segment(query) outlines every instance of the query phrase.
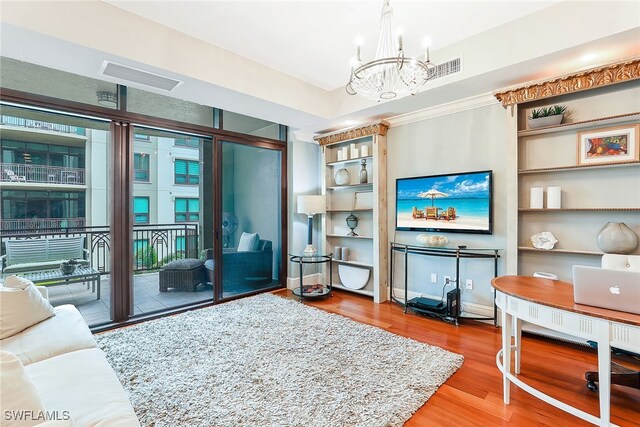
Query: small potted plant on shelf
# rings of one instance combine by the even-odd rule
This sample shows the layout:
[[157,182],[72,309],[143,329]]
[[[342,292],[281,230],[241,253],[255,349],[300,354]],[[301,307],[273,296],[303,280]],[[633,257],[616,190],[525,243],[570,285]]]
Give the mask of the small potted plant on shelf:
[[70,259],[70,260],[62,262],[60,265],[60,269],[63,274],[68,275],[73,274],[78,266],[79,265],[77,260],[75,259]]
[[555,105],[551,107],[543,107],[531,110],[528,119],[529,128],[533,129],[561,124],[567,106]]

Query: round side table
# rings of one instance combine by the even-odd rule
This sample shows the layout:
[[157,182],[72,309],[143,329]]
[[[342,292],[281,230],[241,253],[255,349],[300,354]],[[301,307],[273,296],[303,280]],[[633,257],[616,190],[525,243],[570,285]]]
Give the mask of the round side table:
[[[325,255],[317,254],[310,256],[302,254],[289,254],[291,263],[297,263],[299,266],[299,278],[300,284],[299,288],[293,289],[292,292],[294,295],[299,296],[301,303],[304,298],[310,298],[325,297],[331,294],[332,290],[332,254]],[[328,284],[303,285],[303,266],[306,264],[323,264],[325,263],[329,263],[329,280]]]

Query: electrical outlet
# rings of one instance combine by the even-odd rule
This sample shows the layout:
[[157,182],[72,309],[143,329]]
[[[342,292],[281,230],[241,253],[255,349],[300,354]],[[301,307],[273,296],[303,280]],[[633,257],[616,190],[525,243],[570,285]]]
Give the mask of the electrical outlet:
[[466,279],[466,289],[468,290],[472,290],[473,288],[473,280],[471,279]]
[[431,283],[437,283],[437,274],[435,273],[431,273]]
[[445,274],[444,279],[444,284],[445,286],[448,285],[452,284],[451,277],[452,276],[446,276]]

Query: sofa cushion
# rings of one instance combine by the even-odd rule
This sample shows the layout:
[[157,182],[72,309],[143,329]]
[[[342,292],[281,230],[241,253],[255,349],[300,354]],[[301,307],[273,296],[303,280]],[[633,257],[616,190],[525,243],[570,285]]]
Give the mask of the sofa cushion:
[[78,350],[98,347],[96,342],[79,311],[72,305],[63,305],[54,308],[55,315],[47,320],[30,327],[18,334],[0,341],[0,347],[17,355],[25,366],[52,357]]
[[140,425],[127,395],[103,353],[100,349],[94,348],[67,353],[26,366],[25,371],[33,383],[48,411],[69,411],[75,425],[82,426],[134,427]]
[[[28,376],[26,375],[25,370],[20,360],[15,354],[2,350],[0,354],[0,390],[2,413],[2,426],[33,426],[39,424],[45,420],[37,418],[46,410],[34,385]],[[22,420],[10,416],[13,413],[24,415]],[[32,411],[27,413],[24,411]]]
[[198,268],[204,265],[205,261],[198,259],[187,258],[185,259],[181,259],[172,261],[166,264],[161,268],[164,270],[190,270]]
[[239,252],[256,251],[258,243],[260,239],[258,233],[246,233],[244,231],[240,238],[238,245],[237,251]]
[[0,339],[4,339],[12,336],[54,315],[54,310],[48,300],[44,298],[31,281],[15,276],[9,276],[5,281],[4,286],[0,287]]

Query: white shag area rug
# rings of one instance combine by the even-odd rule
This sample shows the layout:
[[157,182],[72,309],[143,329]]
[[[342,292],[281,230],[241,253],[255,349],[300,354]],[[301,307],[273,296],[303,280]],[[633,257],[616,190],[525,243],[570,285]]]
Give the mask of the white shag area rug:
[[400,426],[462,365],[463,357],[439,348],[395,335],[386,331],[270,294],[255,296],[148,322],[95,336],[129,395],[142,425],[151,426]]

